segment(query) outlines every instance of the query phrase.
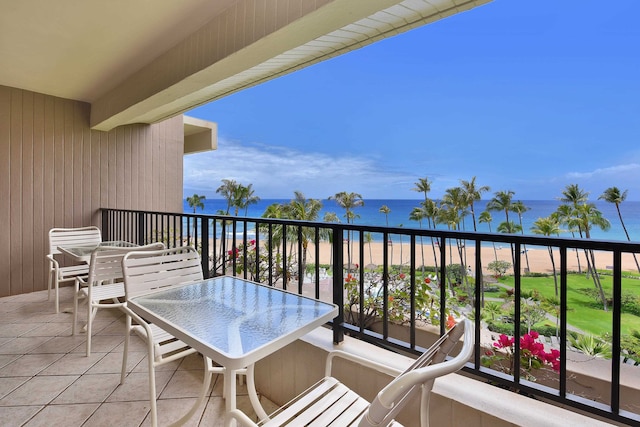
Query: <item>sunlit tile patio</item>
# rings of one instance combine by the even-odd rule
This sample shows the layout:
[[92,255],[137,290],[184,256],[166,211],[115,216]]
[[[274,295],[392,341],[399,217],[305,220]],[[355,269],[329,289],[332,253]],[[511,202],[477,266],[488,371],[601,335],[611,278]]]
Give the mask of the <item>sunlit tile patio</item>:
[[[57,315],[45,291],[0,298],[0,378],[0,426],[50,426],[55,425],[78,426],[150,426],[146,353],[141,341],[136,337],[132,337],[125,384],[119,385],[123,346],[124,316],[117,310],[100,310],[94,322],[94,334],[91,357],[86,357],[86,333],[71,335],[72,319],[71,308],[72,294],[70,286],[61,289],[61,313]],[[169,425],[184,415],[195,401],[203,379],[202,357],[197,354],[156,368],[159,425]],[[222,376],[215,376],[205,402],[187,425],[223,426],[224,401],[222,397]],[[244,385],[238,385],[238,406],[248,414],[253,414]],[[262,398],[265,409],[270,412],[274,405]]]

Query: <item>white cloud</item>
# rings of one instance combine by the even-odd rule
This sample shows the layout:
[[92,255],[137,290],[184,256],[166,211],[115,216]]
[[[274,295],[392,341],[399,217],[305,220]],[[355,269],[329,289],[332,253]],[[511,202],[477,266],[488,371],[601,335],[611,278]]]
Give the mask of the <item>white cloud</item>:
[[622,174],[626,175],[632,173],[640,173],[640,164],[633,163],[629,164],[619,165],[603,168],[599,168],[592,171],[586,172],[570,172],[565,175],[569,179],[591,179],[599,177],[599,176],[606,177]]
[[220,139],[217,151],[184,156],[184,181],[185,195],[195,191],[210,197],[215,194],[215,189],[219,187],[222,179],[233,179],[245,185],[252,183],[257,195],[262,198],[288,197],[296,190],[301,190],[307,197],[325,198],[340,191],[358,192],[365,198],[407,198],[415,196],[406,182],[415,182],[415,176],[385,169],[373,158],[361,155],[329,155],[317,152],[313,153],[300,151],[284,147],[254,143],[250,144]]

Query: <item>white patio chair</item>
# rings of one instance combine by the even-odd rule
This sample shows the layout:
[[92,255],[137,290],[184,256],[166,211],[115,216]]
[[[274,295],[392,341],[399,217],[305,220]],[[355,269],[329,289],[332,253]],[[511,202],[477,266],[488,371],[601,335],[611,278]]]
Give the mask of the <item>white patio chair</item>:
[[[465,318],[437,341],[406,370],[380,391],[371,404],[366,400],[331,376],[333,358],[340,357],[361,364],[381,372],[394,375],[399,372],[389,367],[339,350],[330,352],[327,359],[325,377],[299,396],[278,410],[273,415],[257,424],[239,410],[231,411],[230,416],[242,426],[304,426],[311,425],[320,427],[333,426],[358,426],[362,427],[401,426],[394,419],[402,409],[417,393],[421,391],[420,412],[421,427],[429,426],[428,413],[429,397],[435,378],[457,371],[462,368],[473,354],[474,342],[472,323]],[[464,334],[464,340],[462,348],[456,356],[449,360],[445,359]]]
[[89,358],[91,351],[92,329],[93,321],[99,308],[121,308],[124,304],[125,295],[122,268],[122,259],[125,254],[134,250],[138,251],[161,250],[165,248],[164,243],[155,243],[144,246],[124,248],[103,246],[94,250],[91,254],[88,277],[78,276],[75,279],[74,306],[74,313],[72,331],[73,336],[76,332],[78,313],[78,301],[83,298],[87,302],[87,319],[86,330],[87,334],[86,349],[86,354]]
[[53,228],[48,232],[49,251],[46,257],[48,261],[49,268],[48,273],[48,300],[51,296],[52,283],[55,289],[55,303],[56,313],[59,313],[59,283],[74,281],[77,276],[87,276],[89,267],[88,264],[73,265],[67,266],[60,266],[59,262],[55,259],[55,255],[62,254],[58,249],[59,246],[78,246],[98,244],[102,241],[100,228],[93,226],[78,228]]
[[[177,248],[143,252],[133,251],[126,254],[122,261],[125,290],[125,300],[148,293],[160,288],[164,289],[203,280],[200,257],[194,248],[188,246]],[[126,332],[121,375],[121,385],[125,380],[130,331],[134,331],[144,340],[147,345],[149,377],[149,389],[151,408],[151,421],[153,426],[157,426],[157,411],[155,385],[155,367],[197,352],[190,347],[156,325],[148,323],[131,310],[126,305],[122,308],[126,314]],[[205,373],[202,391],[197,402],[187,414],[175,424],[179,425],[189,419],[203,400],[209,388],[212,374],[225,374],[225,369],[214,365],[209,357],[204,357]],[[246,369],[238,372],[246,375]],[[137,323],[133,326],[132,319]]]

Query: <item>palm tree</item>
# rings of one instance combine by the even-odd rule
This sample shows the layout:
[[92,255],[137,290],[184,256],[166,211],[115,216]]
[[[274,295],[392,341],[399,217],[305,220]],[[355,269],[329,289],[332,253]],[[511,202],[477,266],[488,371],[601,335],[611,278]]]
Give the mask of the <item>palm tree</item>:
[[373,261],[372,252],[372,248],[371,246],[373,242],[373,236],[371,232],[367,232],[365,233],[364,234],[364,243],[368,244],[369,248],[370,262],[371,265],[374,265]]
[[[323,217],[323,221],[325,222],[332,223],[340,223],[340,220],[335,212],[326,212]],[[328,230],[328,232],[325,236],[328,240],[332,248],[333,244],[333,232],[332,230]],[[330,260],[329,264],[333,266],[333,250],[331,250],[330,253]]]
[[521,231],[521,226],[513,221],[504,221],[499,224],[497,228],[497,232],[508,234],[515,234]]
[[[479,215],[479,217],[478,221],[481,223],[487,223],[489,228],[489,232],[491,233],[492,231],[491,227],[492,217],[490,212],[486,210]],[[498,261],[497,252],[495,244],[495,242],[492,242],[494,253],[496,263]]]
[[[517,201],[511,205],[511,210],[518,214],[519,221],[521,233],[524,234],[522,219],[522,214],[530,209],[521,201]],[[523,248],[525,257],[527,271],[530,271],[530,267],[526,245],[523,244]]]
[[[550,216],[545,218],[539,218],[536,220],[530,230],[535,234],[541,235],[548,236],[556,235],[560,233],[560,224],[558,220],[554,216]],[[552,265],[553,274],[554,278],[555,292],[555,296],[558,297],[558,286],[557,275],[553,250],[553,246],[548,246],[548,249]]]
[[475,202],[481,200],[481,195],[491,189],[487,186],[476,187],[476,177],[474,176],[470,181],[460,180],[464,196],[470,209],[471,214],[473,222],[473,228],[474,232],[477,232],[476,220],[475,216],[474,205]]
[[195,195],[186,198],[187,202],[192,209],[193,209],[193,213],[196,213],[196,208],[200,208],[202,210],[204,209],[204,205],[203,201],[207,198],[203,195],[193,194]]
[[[573,217],[573,209],[570,205],[562,204],[556,210],[552,215],[557,219],[560,225],[566,225],[573,238],[575,238],[575,232],[579,230]],[[576,248],[574,249],[577,261],[578,269],[578,273],[582,273],[581,262],[578,249]]]
[[[506,223],[510,224],[509,216],[509,212],[511,208],[512,200],[515,192],[511,190],[507,190],[505,191],[498,191],[494,193],[494,197],[487,203],[486,209],[489,211],[503,211],[505,214]],[[510,248],[515,269],[515,253],[514,245],[510,243]],[[500,229],[496,231],[501,232]]]
[[[425,213],[425,216],[428,222],[428,227],[435,229],[437,225],[439,216],[439,211],[440,209],[436,202],[432,200],[427,200],[422,203],[422,207]],[[437,276],[439,281],[438,255],[435,247],[435,243],[433,237],[430,237],[431,243],[434,259],[434,264]]]
[[[620,221],[628,241],[631,241],[630,237],[622,217],[620,209],[620,204],[625,201],[627,196],[628,190],[621,192],[618,188],[614,186],[606,189],[599,199],[605,200],[606,202],[615,204],[618,215]],[[640,265],[637,258],[635,252],[631,255],[633,255],[638,271],[640,272]]]
[[570,184],[565,187],[565,190],[562,191],[563,197],[559,198],[561,202],[571,205],[575,208],[578,204],[586,202],[588,199],[589,192],[586,192],[579,188],[578,184]]
[[[461,223],[464,230],[464,217],[469,213],[466,209],[467,205],[468,205],[465,192],[462,187],[453,187],[446,190],[441,202],[441,206],[446,206],[450,209],[447,213],[447,219],[451,222],[455,220],[456,224],[451,223],[454,229],[461,229]],[[461,239],[455,239],[461,267],[466,273],[466,246]],[[466,275],[464,277],[466,286],[468,286],[468,279]],[[472,295],[470,291],[468,295]],[[451,261],[453,264],[453,259]]]
[[357,217],[353,212],[353,209],[359,207],[364,206],[364,201],[359,193],[353,193],[355,192],[348,193],[343,191],[335,194],[334,196],[330,196],[328,200],[335,200],[338,205],[339,206],[346,210],[345,216],[347,219],[347,223],[350,223],[353,219]]
[[[422,211],[424,212],[423,219],[427,218],[429,222],[429,227],[431,227],[431,220],[434,220],[433,228],[435,228],[435,219],[437,215],[436,212],[437,211],[435,203],[428,198],[428,194],[431,190],[431,183],[427,177],[423,178],[419,178],[414,187],[411,191],[421,192],[424,196],[424,202],[422,203],[423,207]],[[434,242],[433,237],[430,237],[431,243],[434,254],[436,270],[438,265]],[[424,253],[422,236],[421,239],[421,243],[422,253]],[[424,255],[422,256],[423,266],[423,275],[424,273]],[[427,205],[430,205],[428,211]],[[431,212],[433,215],[429,216]]]
[[487,210],[492,211],[504,211],[507,223],[509,220],[509,212],[511,209],[513,195],[516,194],[512,191],[508,190],[506,191],[499,191],[494,193],[494,197],[487,203]]
[[[329,197],[329,200],[335,200],[337,204],[345,210],[345,216],[347,220],[347,224],[352,223],[357,216],[353,211],[354,208],[364,206],[364,201],[359,193],[352,192],[348,193],[343,191]],[[352,238],[350,231],[347,238],[347,255],[349,267],[351,266],[351,246]]]
[[[290,220],[291,219],[306,221],[316,221],[318,218],[319,212],[322,208],[322,204],[320,200],[316,199],[306,199],[303,193],[299,191],[294,191],[295,198],[291,200],[286,211]],[[302,256],[300,260],[302,274],[304,275],[306,270],[308,246],[309,242],[315,238],[315,232],[313,228],[309,227],[302,227],[300,235],[302,246]]]
[[414,191],[423,193],[425,201],[428,199],[428,193],[430,192],[431,188],[431,184],[429,181],[428,177],[424,177],[426,178],[419,178],[417,183],[416,181],[415,186],[412,190]]
[[238,209],[245,209],[245,216],[249,215],[248,214],[248,207],[253,204],[257,204],[261,199],[257,196],[256,196],[251,183],[247,187],[240,185],[239,188],[238,195],[236,203],[236,217],[238,213]]
[[[497,228],[497,232],[502,233],[509,234],[513,234],[517,233],[521,231],[521,226],[513,221],[504,221],[499,224]],[[513,244],[511,244],[511,248],[512,264],[515,270],[516,264],[516,257],[515,250]]]
[[388,228],[388,215],[391,211],[389,207],[387,205],[383,205],[379,208],[379,212],[384,214],[385,215],[386,225]]
[[[605,219],[593,203],[588,203],[588,192],[584,191],[576,184],[571,184],[566,186],[560,199],[568,208],[563,208],[561,214],[566,222],[570,227],[575,227],[579,233],[580,237],[590,238],[590,231],[593,226],[597,226],[603,230],[607,230],[611,227],[609,221]],[[588,274],[590,274],[599,293],[604,310],[608,311],[606,298],[601,284],[599,275],[596,269],[594,251],[585,249],[584,252],[586,257]]]
[[[610,224],[609,222],[596,207],[594,203],[587,203],[585,202],[576,206],[576,210],[575,208],[576,219],[579,229],[583,231],[585,238],[590,239],[590,231],[593,226],[597,226],[604,231],[610,230]],[[584,251],[587,258],[587,265],[588,271],[590,271],[596,287],[599,292],[603,305],[604,311],[608,311],[606,298],[600,281],[599,275],[596,269],[594,250],[590,249]]]
[[[192,209],[194,214],[196,213],[196,208],[201,208],[199,209],[204,210],[204,205],[203,200],[207,198],[203,195],[194,194],[193,196],[189,197],[186,198],[187,202]],[[193,227],[194,231],[193,234],[195,234],[195,218],[194,221]],[[189,244],[191,244],[191,237],[189,237]],[[190,231],[190,227],[187,227],[188,231]],[[187,219],[188,223],[189,219]]]
[[216,193],[221,194],[227,202],[227,208],[224,215],[229,215],[231,207],[236,196],[236,194],[239,184],[235,180],[223,179],[222,181],[222,185],[216,189]]
[[[482,193],[484,193],[490,190],[490,186],[476,186],[476,176],[473,176],[470,181],[461,180],[460,182],[462,186],[463,194],[471,213],[473,224],[473,228],[474,232],[477,232],[476,220],[474,206],[475,202],[481,200]],[[480,282],[480,289],[483,289],[482,279],[483,280],[482,274],[475,279]],[[481,296],[483,306],[484,304],[484,291]],[[482,272],[482,265],[480,262],[479,269]]]
[[483,310],[483,317],[486,316],[490,316],[490,318],[493,322],[495,320],[497,316],[501,315],[502,311],[502,307],[500,303],[498,302],[492,301],[494,302],[488,302],[485,306]]
[[[277,254],[279,254],[282,242],[283,233],[283,229],[282,225],[276,224],[278,225],[272,225],[271,232],[272,233],[268,233],[268,226],[264,224],[263,228],[266,232],[266,234],[271,237],[268,242],[270,248],[275,248]],[[273,203],[266,207],[264,212],[261,216],[262,218],[277,219],[281,219],[285,217],[285,214],[283,206],[281,203]]]

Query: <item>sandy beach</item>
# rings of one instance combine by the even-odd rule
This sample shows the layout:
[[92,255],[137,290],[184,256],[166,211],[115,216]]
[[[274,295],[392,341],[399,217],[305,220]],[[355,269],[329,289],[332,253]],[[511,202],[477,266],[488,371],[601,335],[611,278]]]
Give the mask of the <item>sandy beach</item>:
[[[521,253],[521,268],[529,268],[530,272],[549,273],[553,271],[550,255],[547,248],[535,247],[527,247],[526,253]],[[353,243],[352,248],[352,263],[358,263],[363,262],[365,266],[370,264],[381,265],[383,260],[383,250],[384,246],[382,242],[365,243],[363,257],[360,258],[358,243]],[[505,244],[494,247],[482,247],[481,256],[484,274],[487,274],[486,266],[497,259],[513,264],[510,247]],[[402,264],[406,266],[410,266],[410,244],[393,243],[388,245],[388,259],[394,265]],[[424,264],[428,266],[435,266],[434,255],[434,250],[430,243],[425,242],[422,247],[418,242],[416,246],[416,267],[422,266],[422,249],[424,249]],[[580,265],[584,271],[587,265],[586,258],[584,251],[569,251],[567,258],[567,267],[569,271],[578,271]],[[613,265],[613,257],[611,253],[595,251],[596,268],[603,269]],[[321,242],[320,247],[320,264],[331,264],[331,247],[329,243]],[[627,253],[622,255],[622,264],[623,270],[632,271],[637,270],[632,254]],[[466,265],[475,271],[475,247],[468,247],[464,253]],[[455,246],[447,249],[447,264],[460,264],[460,256]],[[310,244],[308,250],[308,263],[315,263],[315,247]],[[560,252],[555,248],[554,255],[556,269],[560,268]],[[347,244],[343,247],[346,264],[347,254]],[[436,245],[436,252],[439,263],[440,257],[439,249]]]

